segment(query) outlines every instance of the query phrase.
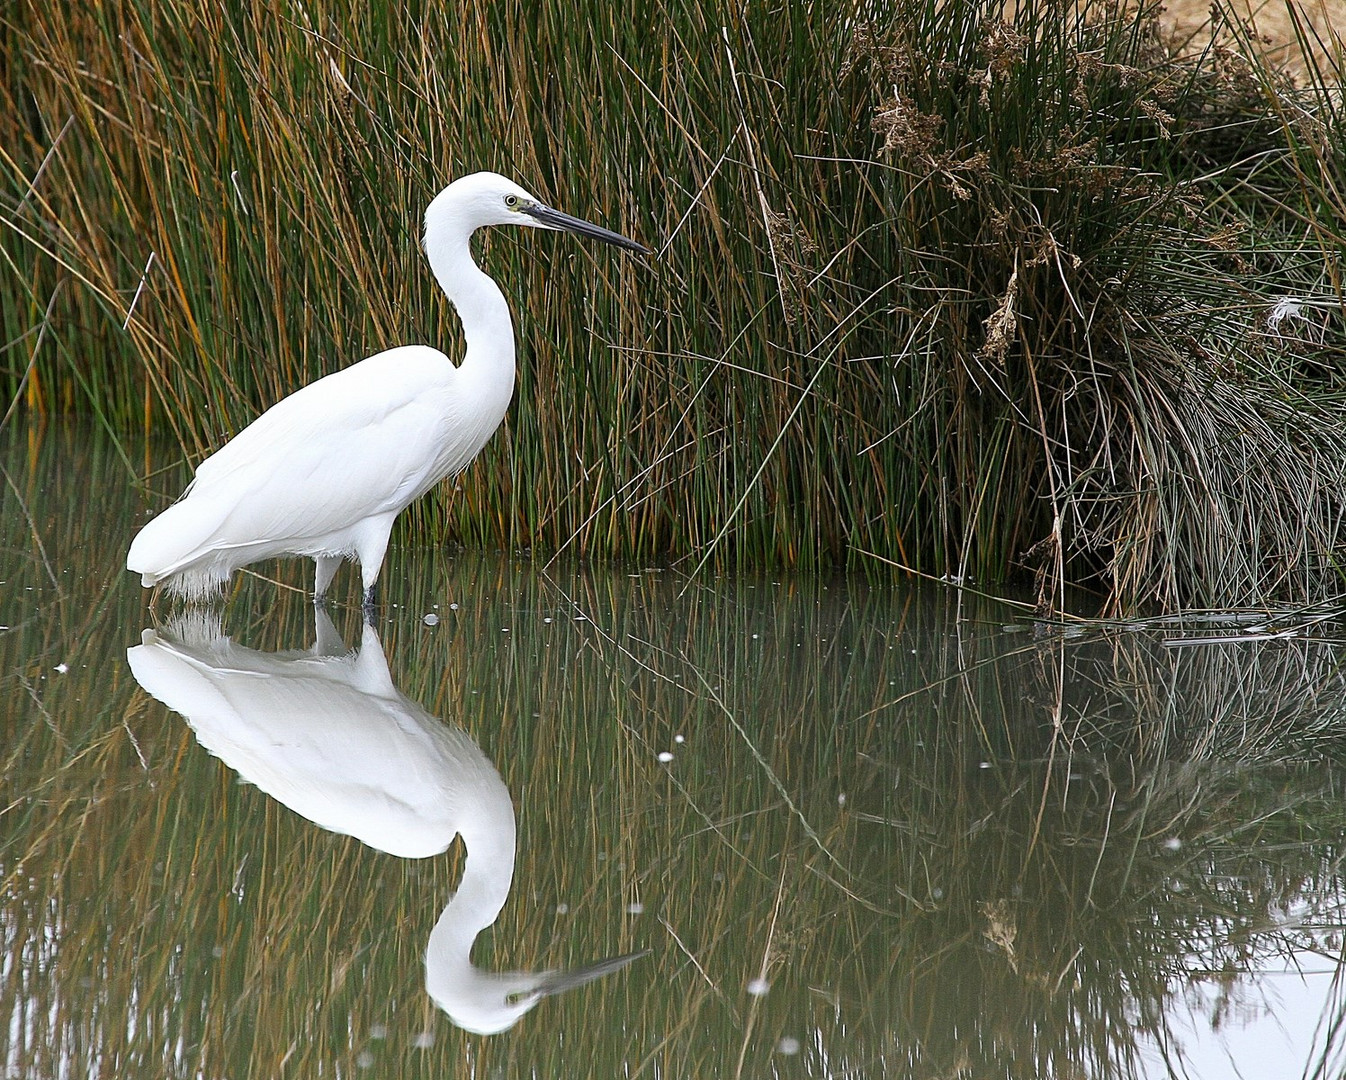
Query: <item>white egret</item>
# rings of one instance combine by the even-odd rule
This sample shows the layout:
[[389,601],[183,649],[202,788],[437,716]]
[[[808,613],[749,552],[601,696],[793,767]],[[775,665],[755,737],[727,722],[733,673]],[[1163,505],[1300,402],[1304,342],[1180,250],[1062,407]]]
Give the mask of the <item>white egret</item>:
[[485,1035],[507,1029],[542,999],[613,972],[645,953],[638,951],[565,971],[486,972],[473,966],[469,956],[476,937],[496,920],[509,895],[516,853],[516,824],[510,793],[493,764],[464,730],[437,719],[395,689],[376,630],[366,623],[359,652],[348,652],[323,609],[316,610],[318,642],[311,651],[271,654],[239,646],[223,635],[214,613],[189,614],[162,632],[147,630],[126,656],[134,676],[147,692],[185,717],[202,746],[270,796],[326,830],[352,836],[373,848],[410,859],[439,855],[461,834],[467,852],[459,885],[432,928],[425,954],[427,992],[459,1027]]
[[396,515],[442,479],[460,471],[473,460],[503,419],[514,390],[515,342],[509,306],[496,284],[473,261],[469,240],[475,230],[492,225],[516,225],[572,232],[647,255],[650,250],[624,236],[552,209],[500,174],[481,172],[455,180],[430,203],[425,216],[424,248],[434,275],[460,316],[467,345],[461,364],[455,365],[443,352],[420,344],[389,349],[312,383],[280,401],[199,466],[183,497],[145,526],[133,540],[127,555],[127,569],[141,574],[145,587],[160,585],[191,600],[214,593],[240,566],[287,554],[316,560],[314,600],[320,604],[343,557],[360,562],[365,604],[370,605]]

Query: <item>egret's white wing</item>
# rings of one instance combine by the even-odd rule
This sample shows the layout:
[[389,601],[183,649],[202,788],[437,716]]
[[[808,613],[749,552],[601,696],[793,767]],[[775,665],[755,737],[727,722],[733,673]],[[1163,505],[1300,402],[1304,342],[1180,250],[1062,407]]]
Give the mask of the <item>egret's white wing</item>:
[[502,804],[512,821],[512,808],[497,772],[466,732],[439,721],[391,687],[371,687],[360,656],[379,646],[367,644],[360,655],[284,660],[221,640],[205,648],[175,641],[172,635],[147,632],[141,645],[128,650],[128,663],[144,690],[187,718],[200,744],[253,785],[326,830],[354,837],[371,846],[403,857],[425,857],[444,851],[483,798]]
[[456,372],[445,354],[420,345],[393,349],[319,380],[279,402],[199,467],[185,505],[197,504],[208,521],[211,540],[218,544],[249,543],[271,536],[320,536],[374,515],[397,512],[447,472],[464,465],[455,449],[461,425],[455,423],[448,392]]

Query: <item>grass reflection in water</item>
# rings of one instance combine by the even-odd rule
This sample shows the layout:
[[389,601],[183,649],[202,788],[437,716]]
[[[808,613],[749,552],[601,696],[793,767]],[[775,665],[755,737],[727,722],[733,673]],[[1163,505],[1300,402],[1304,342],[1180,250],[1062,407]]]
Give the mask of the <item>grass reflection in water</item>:
[[[1155,1075],[1146,1046],[1167,1045],[1173,1073],[1186,1069],[1170,1029],[1194,987],[1221,987],[1219,1023],[1237,1028],[1246,973],[1313,950],[1337,956],[1342,920],[1342,648],[1327,636],[1170,648],[1164,630],[1039,637],[1004,631],[1004,607],[904,589],[815,580],[707,580],[689,588],[671,571],[551,567],[525,559],[394,549],[380,634],[395,688],[414,708],[463,731],[499,773],[518,813],[514,891],[471,958],[484,971],[551,969],[648,946],[655,954],[616,976],[545,1003],[506,1034],[485,1039],[453,1028],[425,994],[423,950],[462,874],[462,844],[433,859],[401,860],[310,824],[209,756],[184,722],[136,687],[123,657],[147,626],[137,583],[118,566],[140,508],[96,442],[8,438],[3,513],[3,790],[0,795],[1,1036],[6,1070],[19,1075],[346,1075],[366,1065],[381,1074],[916,1076]],[[310,645],[313,616],[298,575],[244,580],[222,614],[225,632],[250,649],[278,652]],[[1329,996],[1328,1014],[1309,1017],[1292,1068],[1336,1072],[1341,998]],[[353,641],[359,612],[336,610],[338,627]],[[95,505],[82,499],[92,483],[109,494]]]

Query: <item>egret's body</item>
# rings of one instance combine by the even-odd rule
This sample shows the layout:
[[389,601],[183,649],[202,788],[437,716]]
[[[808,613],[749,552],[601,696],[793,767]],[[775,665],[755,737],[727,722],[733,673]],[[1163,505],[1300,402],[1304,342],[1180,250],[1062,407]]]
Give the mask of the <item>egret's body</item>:
[[460,365],[430,346],[405,346],[385,351],[310,384],[275,405],[199,466],[184,498],[147,524],[134,539],[127,556],[127,568],[141,574],[145,587],[160,585],[194,600],[212,593],[240,567],[272,556],[309,556],[316,561],[315,600],[321,601],[343,557],[359,561],[366,602],[371,602],[395,516],[444,477],[457,473],[473,460],[501,422],[512,398],[515,376],[515,339],[509,307],[496,284],[472,260],[469,237],[480,227],[508,224],[567,230],[640,252],[647,250],[634,241],[550,209],[506,178],[479,172],[453,182],[433,200],[426,213],[425,250],[434,275],[460,315],[467,347]]
[[497,918],[509,894],[515,861],[516,823],[510,794],[494,765],[465,731],[437,719],[395,689],[375,630],[366,624],[361,650],[349,654],[324,612],[318,611],[318,645],[303,653],[266,653],[238,646],[222,634],[213,615],[188,617],[169,632],[146,631],[141,644],[127,651],[132,672],[146,691],[185,717],[203,746],[273,798],[327,830],[355,837],[371,847],[403,857],[424,858],[443,852],[459,834],[467,850],[460,885],[435,923],[426,948],[426,986],[431,996],[458,1025],[481,1034],[504,1030],[547,995],[577,986],[625,965],[634,953],[566,972],[488,972],[470,964],[474,939]]

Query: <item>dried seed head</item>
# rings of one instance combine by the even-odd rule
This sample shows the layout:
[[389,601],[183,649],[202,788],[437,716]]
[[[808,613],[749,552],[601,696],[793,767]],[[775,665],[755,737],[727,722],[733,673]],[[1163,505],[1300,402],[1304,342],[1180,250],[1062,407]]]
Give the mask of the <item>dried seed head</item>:
[[883,136],[885,152],[898,153],[911,157],[923,157],[929,155],[935,146],[944,122],[942,118],[920,112],[913,103],[899,96],[876,109],[871,125],[875,133]]

